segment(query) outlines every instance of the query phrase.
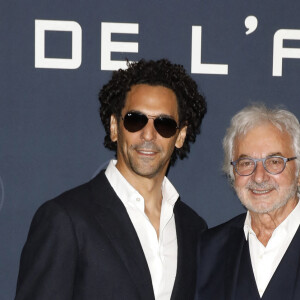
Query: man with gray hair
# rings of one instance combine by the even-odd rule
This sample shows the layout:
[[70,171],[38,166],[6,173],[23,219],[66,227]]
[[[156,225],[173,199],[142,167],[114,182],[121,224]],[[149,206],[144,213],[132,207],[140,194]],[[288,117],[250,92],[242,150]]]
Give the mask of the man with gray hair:
[[219,300],[223,299],[240,300],[250,299],[279,300],[285,299],[292,300],[300,299],[300,223],[300,206],[299,201],[300,171],[300,125],[295,115],[285,109],[270,109],[261,104],[245,108],[233,117],[223,142],[225,157],[223,169],[229,178],[243,206],[247,209],[247,213],[240,215],[225,223],[209,230],[202,235],[198,256],[198,269],[197,300]]

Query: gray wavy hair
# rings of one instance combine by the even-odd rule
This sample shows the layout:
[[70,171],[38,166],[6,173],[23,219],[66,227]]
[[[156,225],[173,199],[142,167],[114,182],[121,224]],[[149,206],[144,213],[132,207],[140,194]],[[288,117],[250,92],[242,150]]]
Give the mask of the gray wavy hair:
[[[230,127],[227,129],[226,134],[223,140],[224,158],[223,170],[233,184],[234,178],[233,169],[230,163],[233,159],[234,155],[234,142],[237,137],[241,135],[245,135],[249,130],[261,124],[268,122],[272,123],[275,126],[281,131],[285,131],[292,137],[292,146],[295,152],[295,156],[297,156],[296,164],[298,173],[300,169],[300,125],[298,120],[294,114],[284,109],[278,108],[271,109],[266,107],[263,103],[256,103],[246,107],[235,115],[231,120]],[[298,187],[298,195],[300,192],[300,187]]]

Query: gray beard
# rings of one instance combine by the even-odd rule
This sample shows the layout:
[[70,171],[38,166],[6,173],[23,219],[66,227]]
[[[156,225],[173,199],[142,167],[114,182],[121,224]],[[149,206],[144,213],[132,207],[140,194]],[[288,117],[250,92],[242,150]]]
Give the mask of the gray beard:
[[[265,209],[257,209],[252,205],[250,201],[247,201],[240,190],[241,189],[235,188],[236,193],[242,204],[246,209],[252,212],[262,214],[269,213],[278,209],[286,205],[290,199],[292,199],[297,193],[297,183],[295,180],[295,183],[290,185],[286,190],[285,196],[276,203],[270,207]],[[260,184],[250,181],[246,186],[246,188],[251,189],[263,189],[267,190],[272,188],[277,190],[277,192],[280,188],[277,183],[272,183],[264,182]]]

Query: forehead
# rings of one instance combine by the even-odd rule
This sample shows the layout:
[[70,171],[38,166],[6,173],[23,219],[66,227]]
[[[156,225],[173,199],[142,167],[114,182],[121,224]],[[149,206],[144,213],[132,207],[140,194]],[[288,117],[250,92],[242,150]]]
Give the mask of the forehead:
[[286,131],[282,131],[272,124],[266,123],[255,127],[251,129],[244,135],[239,136],[235,140],[234,147],[235,159],[243,155],[259,158],[274,154],[282,155],[288,157],[294,155],[291,136]]
[[153,86],[145,84],[139,84],[131,87],[130,91],[127,94],[125,104],[123,111],[136,110],[150,115],[154,115],[163,114],[170,115],[174,117],[178,117],[178,110],[177,99],[175,93],[170,89],[163,86]]

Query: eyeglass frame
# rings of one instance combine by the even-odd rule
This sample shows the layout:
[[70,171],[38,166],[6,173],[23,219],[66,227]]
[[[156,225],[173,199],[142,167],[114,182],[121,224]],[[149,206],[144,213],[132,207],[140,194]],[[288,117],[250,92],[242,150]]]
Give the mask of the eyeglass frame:
[[[257,162],[261,161],[265,170],[270,174],[275,175],[281,174],[284,170],[287,162],[297,159],[297,157],[294,157],[288,158],[278,155],[269,155],[271,156],[266,156],[268,157],[258,159],[250,157],[242,157],[234,161],[230,162],[231,166],[232,164],[237,174],[241,176],[248,176],[252,175],[255,171],[257,167]],[[284,167],[283,168],[280,172],[276,173],[273,173],[268,170],[267,169],[265,165],[265,161],[271,158],[279,158],[283,159],[284,163]],[[244,159],[248,159],[254,161],[255,164],[253,170],[250,174],[244,175],[240,174],[237,169],[237,166],[236,166],[239,161]]]

